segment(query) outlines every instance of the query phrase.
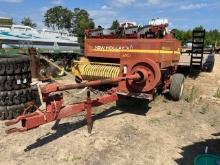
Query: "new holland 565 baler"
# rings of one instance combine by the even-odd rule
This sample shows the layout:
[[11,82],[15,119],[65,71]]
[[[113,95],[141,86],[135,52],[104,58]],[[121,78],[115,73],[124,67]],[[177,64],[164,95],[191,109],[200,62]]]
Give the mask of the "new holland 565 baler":
[[[51,83],[41,87],[41,89],[43,100],[46,104],[46,108],[44,111],[38,110],[36,112],[29,114],[24,114],[18,117],[17,119],[6,122],[7,127],[21,121],[22,125],[22,128],[13,128],[8,130],[7,133],[16,132],[21,132],[26,131],[52,121],[58,120],[71,115],[86,111],[86,115],[89,131],[90,133],[92,126],[92,107],[103,105],[118,100],[120,95],[152,100],[155,94],[159,88],[165,91],[170,91],[171,98],[176,101],[180,99],[182,95],[183,89],[184,76],[176,73],[177,66],[180,58],[180,42],[173,38],[172,34],[168,34],[167,29],[166,31],[167,24],[162,22],[163,23],[150,25],[142,28],[138,28],[134,26],[125,26],[116,31],[102,29],[90,30],[86,31],[85,50],[84,58],[76,62],[73,70],[76,76],[77,84],[71,84],[63,85],[56,83]],[[89,90],[87,93],[87,101],[69,105],[63,105],[63,95],[55,92],[73,89],[78,89],[88,87],[95,88],[108,85],[108,89],[105,94],[95,99],[91,99]]]

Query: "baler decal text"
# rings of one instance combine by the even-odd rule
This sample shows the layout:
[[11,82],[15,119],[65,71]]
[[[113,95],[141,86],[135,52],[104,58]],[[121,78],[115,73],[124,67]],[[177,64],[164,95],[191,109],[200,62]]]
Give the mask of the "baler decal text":
[[103,51],[108,50],[132,50],[133,48],[133,46],[131,45],[129,46],[94,46],[93,50],[100,51],[102,51],[105,50]]

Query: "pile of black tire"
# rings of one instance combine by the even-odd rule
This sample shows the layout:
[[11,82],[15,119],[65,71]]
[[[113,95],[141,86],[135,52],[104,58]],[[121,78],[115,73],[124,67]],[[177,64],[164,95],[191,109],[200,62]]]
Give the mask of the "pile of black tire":
[[0,56],[0,120],[11,119],[15,118],[23,112],[27,105],[26,104],[31,101],[35,99],[35,93],[32,91],[31,86],[31,76],[30,61],[28,56],[16,55],[17,56],[3,55],[5,56]]

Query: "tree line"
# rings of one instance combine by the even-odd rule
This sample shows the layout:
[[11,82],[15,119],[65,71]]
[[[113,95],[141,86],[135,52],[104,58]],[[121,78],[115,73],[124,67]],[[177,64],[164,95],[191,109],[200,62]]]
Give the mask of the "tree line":
[[[69,33],[74,34],[79,38],[79,42],[83,43],[84,34],[84,30],[89,28],[91,29],[95,28],[95,24],[94,21],[86,10],[78,8],[71,10],[62,6],[56,6],[54,7],[49,9],[45,12],[43,21],[45,26],[49,28],[60,30],[66,29]],[[212,45],[216,45],[214,44],[220,45],[220,32],[216,29],[207,31],[206,32],[205,46]],[[175,32],[175,36],[178,40],[182,41],[183,45],[190,41],[192,36],[192,30],[185,30],[173,29]],[[37,24],[32,21],[30,17],[26,17],[22,19],[21,23],[24,25],[29,26],[35,28],[37,27]],[[117,19],[112,22],[112,26],[108,29],[116,29],[119,25],[119,23]],[[202,28],[204,27],[200,26],[198,27],[193,28],[195,29],[204,29]]]
[[[43,22],[45,26],[54,30],[66,30],[71,34],[73,34],[77,36],[79,40],[80,44],[81,43],[83,42],[84,34],[84,30],[87,29],[91,29],[95,28],[95,24],[93,20],[90,16],[88,12],[86,10],[78,8],[76,8],[73,10],[71,10],[62,6],[56,6],[54,7],[49,9],[45,12]],[[33,22],[33,21],[30,17],[26,17],[22,19],[21,24],[35,28],[37,27],[37,24]]]
[[[205,45],[208,46],[219,46],[220,44],[220,31],[219,31],[216,29],[212,30],[206,31],[205,40]],[[185,43],[186,45],[186,43],[191,41],[192,35],[192,31],[194,30],[201,29],[199,30],[204,29],[202,26],[198,26],[200,27],[196,27],[192,30],[185,30],[187,31],[182,30],[174,29],[175,33],[175,37],[179,40],[182,41],[183,46]]]

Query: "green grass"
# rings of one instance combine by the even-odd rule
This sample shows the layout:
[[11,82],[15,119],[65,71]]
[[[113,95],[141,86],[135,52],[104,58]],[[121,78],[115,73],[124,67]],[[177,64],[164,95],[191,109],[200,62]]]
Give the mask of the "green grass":
[[135,126],[131,125],[127,125],[127,129],[131,131],[137,131],[138,130]]
[[219,98],[220,98],[220,88],[218,88],[214,96],[214,97]]
[[56,76],[52,77],[52,79],[57,80],[62,80],[62,76]]
[[206,106],[203,106],[199,112],[202,114],[206,114],[209,110],[209,105],[204,105]]
[[154,124],[158,124],[160,121],[161,120],[157,118],[153,118],[149,120],[149,123]]
[[185,101],[189,102],[189,103],[193,102],[197,99],[199,98],[199,89],[194,86],[193,86],[190,91],[189,95],[185,96]]
[[80,156],[70,155],[68,156],[67,157],[63,159],[63,161],[67,162],[79,160],[82,158]]

